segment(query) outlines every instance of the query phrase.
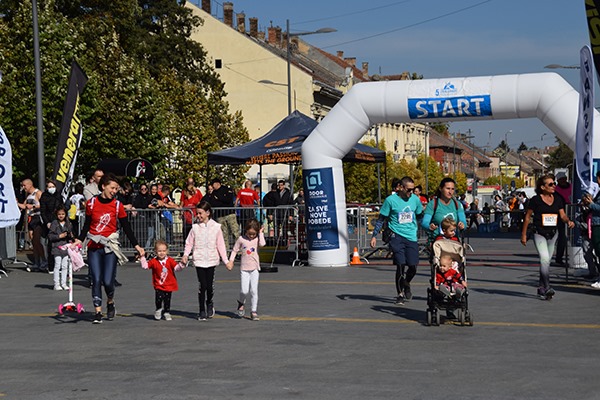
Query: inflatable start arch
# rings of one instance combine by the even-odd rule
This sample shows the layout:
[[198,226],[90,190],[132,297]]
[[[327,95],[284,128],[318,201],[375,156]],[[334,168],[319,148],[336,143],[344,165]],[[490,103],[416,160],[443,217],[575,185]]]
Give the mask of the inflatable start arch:
[[[573,150],[575,146],[575,135],[578,115],[579,93],[556,73],[529,74],[455,78],[428,80],[395,81],[360,83],[351,89],[312,132],[302,146],[303,172],[307,211],[307,238],[309,253],[309,266],[347,266],[349,258],[345,190],[341,160],[373,124],[387,123],[529,118],[536,117]],[[600,114],[594,111],[595,138],[600,138]],[[593,159],[600,158],[600,146],[594,146]]]

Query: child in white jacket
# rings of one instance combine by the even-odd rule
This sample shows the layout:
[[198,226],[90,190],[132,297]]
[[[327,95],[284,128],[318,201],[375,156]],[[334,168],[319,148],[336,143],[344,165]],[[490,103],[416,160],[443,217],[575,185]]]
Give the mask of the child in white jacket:
[[199,310],[198,321],[204,321],[213,317],[215,313],[213,300],[215,267],[219,264],[219,258],[221,258],[224,264],[227,264],[227,252],[220,224],[214,221],[211,217],[212,213],[211,206],[208,202],[202,201],[197,206],[197,216],[198,222],[193,224],[192,228],[186,240],[185,248],[181,263],[186,264],[191,253],[193,257],[193,264],[196,268],[197,277],[199,282],[199,290],[198,294],[199,306]]
[[257,312],[258,298],[258,287],[260,266],[258,252],[258,247],[262,247],[266,244],[263,231],[259,223],[256,219],[250,219],[245,226],[245,234],[238,238],[231,252],[227,268],[231,270],[237,253],[242,250],[240,270],[241,287],[237,310],[238,315],[242,318],[245,314],[244,306],[249,292],[251,295],[251,319],[255,321],[259,319]]

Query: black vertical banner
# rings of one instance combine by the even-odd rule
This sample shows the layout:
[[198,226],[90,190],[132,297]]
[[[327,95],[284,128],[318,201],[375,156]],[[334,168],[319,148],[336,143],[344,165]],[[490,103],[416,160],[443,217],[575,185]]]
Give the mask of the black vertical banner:
[[56,159],[52,179],[56,182],[57,190],[62,195],[63,201],[67,198],[74,171],[78,149],[82,138],[82,127],[79,115],[80,98],[88,79],[85,74],[77,63],[74,60],[72,63],[68,89],[64,107],[60,133],[58,140]]
[[592,51],[595,69],[600,78],[600,6],[600,0],[585,0],[586,15],[590,40],[590,46]]

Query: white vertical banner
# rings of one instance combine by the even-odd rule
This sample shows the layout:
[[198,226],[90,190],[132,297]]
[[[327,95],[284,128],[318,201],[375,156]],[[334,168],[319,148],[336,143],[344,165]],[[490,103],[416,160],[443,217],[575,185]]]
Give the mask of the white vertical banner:
[[20,218],[20,212],[17,203],[13,186],[12,177],[12,151],[9,141],[1,126],[0,129],[0,228],[16,225]]
[[580,85],[579,108],[576,131],[576,143],[575,160],[577,173],[583,190],[587,190],[591,185],[593,180],[592,173],[593,120],[594,106],[594,67],[591,49],[587,45],[582,47],[580,54],[580,78],[581,80]]

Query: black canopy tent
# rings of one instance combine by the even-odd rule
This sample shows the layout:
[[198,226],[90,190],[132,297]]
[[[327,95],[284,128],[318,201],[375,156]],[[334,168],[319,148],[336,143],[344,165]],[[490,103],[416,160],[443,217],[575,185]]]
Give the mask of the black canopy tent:
[[[261,137],[245,144],[236,147],[214,152],[209,152],[207,163],[211,165],[231,165],[254,164],[261,165],[282,163],[284,164],[297,163],[301,162],[301,148],[304,141],[319,123],[298,111],[295,111],[281,121],[267,133]],[[358,143],[343,159],[344,162],[361,162],[372,163],[385,162],[385,151]]]
[[99,162],[97,168],[105,172],[113,173],[118,176],[126,176],[139,178],[143,178],[147,180],[152,180],[154,177],[154,169],[152,164],[147,160],[140,158],[134,159],[104,159]]

